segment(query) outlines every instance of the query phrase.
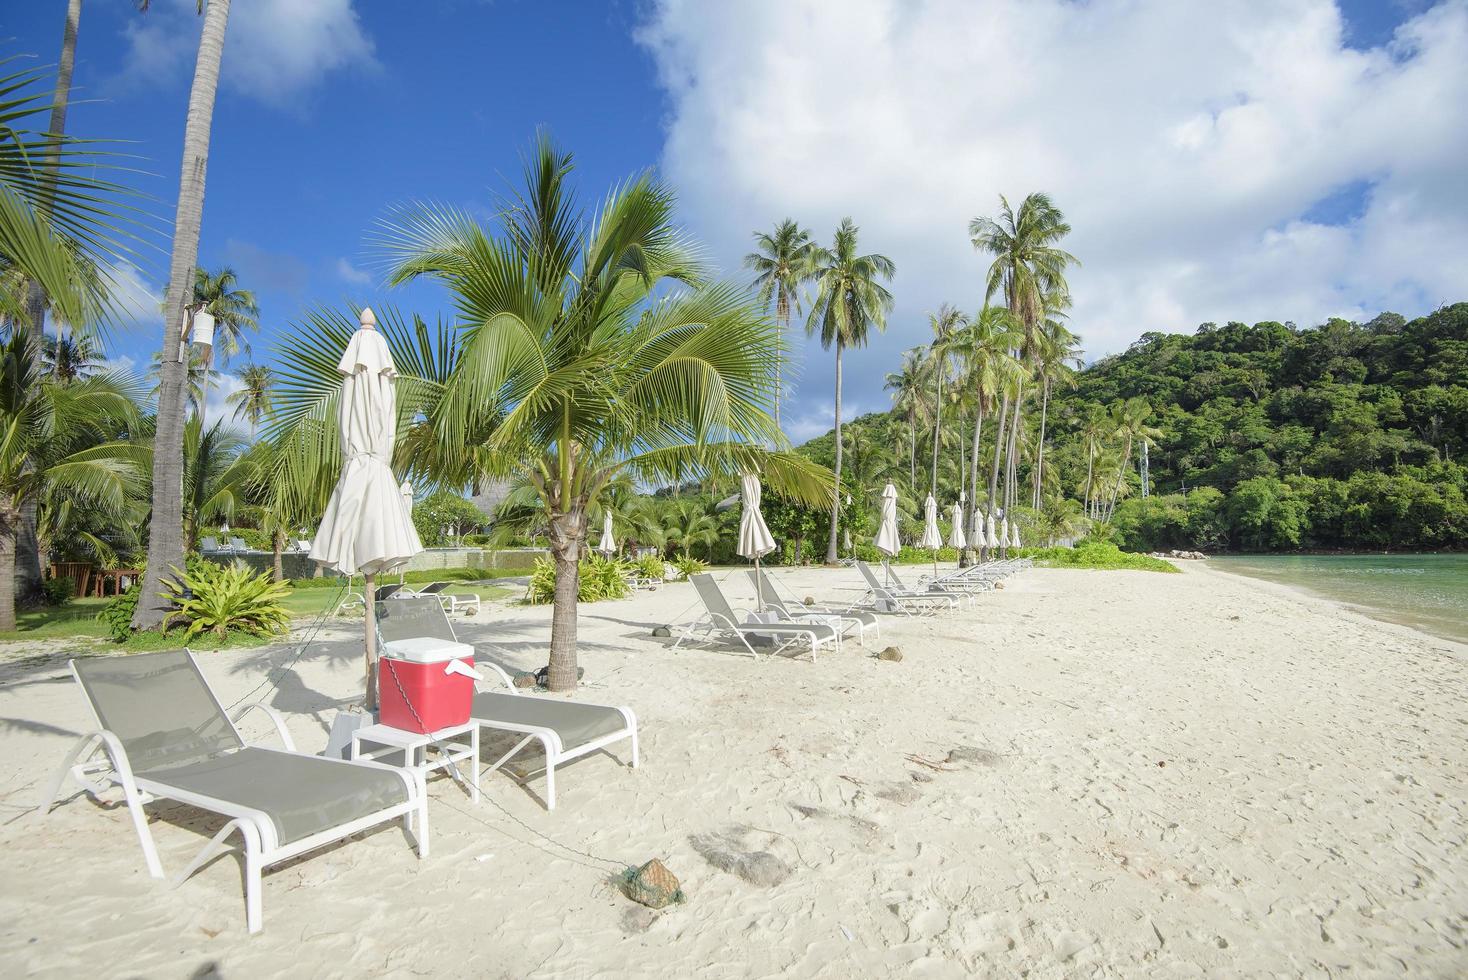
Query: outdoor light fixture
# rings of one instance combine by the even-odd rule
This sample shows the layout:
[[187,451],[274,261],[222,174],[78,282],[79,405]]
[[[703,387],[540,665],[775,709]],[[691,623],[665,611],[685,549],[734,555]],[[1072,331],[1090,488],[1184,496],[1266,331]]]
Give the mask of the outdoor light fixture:
[[212,346],[215,329],[215,317],[205,310],[199,310],[193,316],[192,321],[191,342],[196,345],[206,347]]

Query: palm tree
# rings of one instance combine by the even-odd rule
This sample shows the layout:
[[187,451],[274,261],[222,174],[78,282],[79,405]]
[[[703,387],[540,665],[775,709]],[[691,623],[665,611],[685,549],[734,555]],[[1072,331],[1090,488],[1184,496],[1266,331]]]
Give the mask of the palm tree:
[[137,424],[137,386],[122,375],[100,375],[61,385],[44,376],[37,345],[29,328],[13,329],[0,349],[0,630],[15,629],[16,543],[24,512],[34,513],[42,502],[54,507],[63,503],[120,521],[143,484],[138,447],[121,437]]
[[1032,482],[1032,508],[1038,510],[1040,506],[1044,471],[1045,436],[1050,393],[1055,384],[1076,388],[1075,372],[1082,364],[1081,352],[1077,346],[1078,338],[1055,318],[1046,318],[1038,335],[1035,354],[1035,366],[1042,388],[1041,421],[1036,448],[1036,459]]
[[1097,462],[1104,448],[1109,426],[1106,413],[1098,404],[1090,403],[1081,424],[1080,433],[1087,462],[1087,473],[1083,490],[1085,515],[1089,520],[1098,517],[1094,504],[1096,493],[1095,475],[1097,471]]
[[[567,181],[573,161],[542,135],[525,165],[526,190],[501,208],[493,228],[462,211],[422,205],[403,209],[389,225],[383,241],[394,285],[427,276],[443,284],[454,298],[460,329],[442,328],[442,348],[427,343],[428,330],[378,322],[399,366],[400,466],[441,485],[463,486],[478,478],[516,475],[530,486],[541,510],[556,570],[548,679],[554,691],[576,687],[577,566],[586,542],[588,513],[609,483],[626,473],[643,482],[670,482],[711,472],[756,468],[773,491],[809,501],[826,499],[832,485],[828,472],[783,447],[770,414],[775,373],[786,353],[777,327],[740,287],[707,282],[690,245],[676,230],[672,192],[647,172],[614,189],[591,219],[583,215]],[[321,458],[334,427],[335,364],[354,321],[322,317],[316,330],[294,330],[282,350],[283,377],[275,430],[303,426]]]
[[1114,436],[1122,439],[1124,445],[1117,469],[1117,477],[1109,505],[1106,510],[1104,520],[1109,522],[1114,514],[1116,505],[1121,493],[1134,444],[1139,442],[1151,446],[1163,435],[1159,429],[1146,425],[1152,411],[1151,406],[1139,395],[1113,405],[1110,419]]
[[[169,606],[161,582],[171,569],[182,566],[184,554],[183,479],[187,376],[186,363],[178,356],[186,307],[194,286],[212,119],[231,0],[198,0],[204,17],[187,114],[167,293],[165,299],[160,386],[154,447],[154,476],[147,567],[132,624],[137,628],[151,628],[160,624]],[[147,9],[148,0],[139,0],[140,9]]]
[[274,405],[273,385],[275,373],[268,367],[250,364],[236,371],[235,375],[242,385],[241,389],[230,394],[225,401],[234,406],[233,418],[237,420],[243,418],[249,421],[252,431],[256,431],[265,417],[271,413]]
[[[755,273],[754,285],[762,302],[768,307],[773,300],[776,319],[784,337],[788,332],[792,311],[799,312],[799,288],[810,275],[813,244],[809,230],[800,227],[794,219],[786,218],[777,225],[773,233],[755,232],[756,251],[745,255],[744,266]],[[775,423],[778,428],[781,423],[782,378],[777,371],[774,410]]]
[[806,325],[807,335],[819,334],[824,349],[835,348],[835,379],[834,422],[835,449],[834,472],[836,484],[831,500],[831,515],[826,562],[834,566],[838,558],[842,452],[841,427],[842,353],[845,348],[866,346],[871,328],[884,331],[893,296],[877,279],[892,279],[896,267],[888,257],[875,253],[858,255],[858,229],[849,216],[838,226],[831,249],[813,246],[811,255],[812,275],[818,289]]
[[196,547],[199,527],[218,518],[229,519],[246,500],[247,491],[262,471],[261,456],[249,453],[250,443],[233,431],[221,429],[218,422],[205,430],[201,416],[195,415],[188,420],[185,430],[183,484],[183,524],[186,551]]
[[668,544],[678,547],[684,557],[690,557],[693,547],[701,545],[711,549],[718,539],[718,528],[715,520],[700,501],[688,499],[673,501],[673,505],[664,513],[662,522]]
[[975,406],[975,424],[971,442],[969,484],[973,491],[968,518],[972,525],[973,514],[979,509],[978,488],[979,460],[984,418],[993,411],[995,401],[1021,376],[1022,366],[1012,353],[1019,346],[1021,335],[1014,319],[1007,309],[986,305],[952,340],[951,345],[961,364],[963,383],[973,391]]
[[213,342],[204,349],[202,355],[205,369],[203,394],[197,412],[202,417],[206,411],[208,390],[216,358],[221,368],[226,366],[231,356],[242,351],[248,355],[251,349],[244,332],[258,329],[259,308],[252,291],[238,288],[238,277],[232,268],[224,267],[212,272],[196,267],[193,297],[186,314],[191,317],[198,312],[206,312],[215,318]]
[[930,345],[929,368],[932,374],[934,389],[931,494],[937,497],[938,460],[942,428],[942,404],[944,397],[944,387],[952,368],[953,344],[956,334],[968,325],[968,317],[949,304],[943,303],[937,313],[929,315],[929,322],[934,338]]
[[910,429],[909,458],[909,485],[915,485],[916,475],[917,426],[919,419],[925,415],[926,405],[923,391],[928,348],[919,347],[904,351],[901,368],[898,372],[889,372],[885,378],[885,387],[893,392],[893,407],[905,416]]
[[[999,292],[1024,334],[1018,355],[1027,364],[1032,364],[1035,336],[1048,308],[1054,309],[1068,290],[1064,272],[1072,264],[1079,264],[1075,257],[1057,246],[1070,231],[1070,226],[1045,193],[1028,194],[1016,212],[1001,194],[1000,219],[976,218],[970,222],[969,231],[974,249],[993,255],[986,277],[986,302]],[[1008,504],[1015,473],[1015,458],[1024,390],[1022,383],[1014,391],[1014,415],[1007,441],[1003,432],[1011,401],[1007,396],[1002,400],[994,469],[990,482],[991,514],[996,494],[1000,455],[1008,451],[1005,500]]]
[[[208,359],[206,353],[195,347],[190,347],[188,351],[188,362],[187,385],[185,392],[185,406],[190,418],[197,417],[202,418],[204,401],[209,388],[218,377],[220,372],[208,366]],[[161,355],[155,352],[152,356],[148,376],[155,380],[150,394],[156,400],[161,398],[163,369]]]
[[56,337],[44,336],[41,341],[42,356],[45,367],[58,383],[62,384],[92,376],[100,370],[103,360],[102,353],[89,336],[74,334],[69,337],[60,334]]

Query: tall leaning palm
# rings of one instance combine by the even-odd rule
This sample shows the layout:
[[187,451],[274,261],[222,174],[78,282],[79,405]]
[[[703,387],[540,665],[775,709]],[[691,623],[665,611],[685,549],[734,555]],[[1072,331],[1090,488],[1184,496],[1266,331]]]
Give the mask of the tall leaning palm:
[[934,399],[931,480],[930,493],[936,497],[938,492],[938,464],[942,433],[943,406],[945,391],[953,366],[954,342],[968,322],[967,316],[951,305],[946,303],[941,305],[937,313],[929,314],[929,322],[934,338],[931,343],[928,363],[932,376]]
[[878,280],[890,280],[895,273],[895,264],[887,257],[878,253],[859,254],[858,229],[849,217],[844,219],[835,234],[831,249],[814,246],[811,255],[812,277],[818,289],[806,325],[807,334],[820,336],[823,348],[835,350],[834,424],[835,442],[834,471],[836,486],[831,499],[831,516],[826,562],[835,565],[838,559],[842,449],[841,423],[842,357],[845,348],[866,346],[871,330],[883,331],[893,302],[891,294]]
[[1009,390],[1021,375],[1024,368],[1013,353],[1021,345],[1022,335],[1012,315],[1003,307],[985,306],[949,343],[961,365],[962,381],[973,393],[976,418],[971,443],[969,484],[973,491],[968,518],[971,525],[974,512],[979,509],[978,490],[980,451],[984,420],[993,410],[1002,393]]
[[1032,509],[1041,509],[1043,483],[1045,478],[1045,440],[1050,394],[1054,386],[1061,385],[1071,388],[1076,386],[1075,371],[1082,363],[1077,337],[1057,318],[1047,318],[1038,334],[1035,355],[1035,369],[1042,387],[1041,415],[1032,480]]
[[[1024,335],[1018,354],[1029,366],[1033,357],[1035,337],[1044,319],[1048,303],[1053,309],[1068,292],[1065,271],[1079,260],[1058,246],[1071,229],[1064,216],[1045,193],[1028,194],[1016,211],[1001,194],[999,218],[974,218],[968,227],[974,249],[993,256],[986,277],[985,302],[999,294]],[[994,508],[1001,457],[1008,447],[1008,463],[1006,467],[1006,504],[1013,484],[1024,389],[1022,385],[1017,387],[1013,401],[1014,412],[1007,440],[1003,432],[1011,404],[1008,396],[1002,400],[995,460],[990,483],[990,512]]]
[[786,351],[777,327],[742,288],[709,282],[675,223],[673,194],[647,172],[611,190],[597,210],[585,214],[567,184],[573,160],[543,135],[527,159],[524,190],[501,208],[494,227],[452,208],[410,207],[389,222],[382,243],[390,259],[393,284],[427,276],[447,287],[461,324],[452,376],[435,393],[407,439],[417,463],[443,484],[462,485],[482,476],[518,476],[529,482],[544,513],[556,574],[547,682],[554,691],[576,687],[578,562],[585,548],[589,513],[609,484],[624,474],[645,482],[668,482],[713,473],[755,468],[773,489],[806,501],[830,499],[830,473],[787,450],[770,414],[775,377]]
[[[160,386],[154,444],[154,476],[147,565],[133,621],[134,628],[151,628],[161,623],[169,605],[160,580],[173,568],[182,566],[184,554],[183,507],[183,468],[185,401],[188,365],[179,356],[185,310],[192,293],[201,227],[210,134],[231,0],[198,0],[204,17],[187,114],[167,292],[165,297]],[[146,10],[148,0],[140,0],[139,7]]]
[[905,417],[909,427],[909,485],[916,486],[916,464],[917,428],[919,420],[925,417],[927,404],[924,391],[924,379],[927,372],[926,361],[928,353],[927,348],[917,347],[903,352],[901,368],[896,372],[889,372],[885,378],[885,387],[892,392],[893,407]]
[[[772,233],[755,232],[756,250],[744,256],[744,266],[755,273],[754,284],[761,301],[768,307],[773,301],[776,321],[784,337],[788,330],[792,312],[798,312],[800,304],[800,287],[810,274],[813,245],[809,231],[800,227],[794,219],[786,218],[779,223]],[[783,385],[781,374],[777,372],[774,409],[774,418],[777,428],[781,422],[780,412]]]
[[196,267],[193,296],[188,308],[188,316],[200,311],[209,313],[215,320],[213,342],[203,351],[204,373],[204,395],[196,409],[202,420],[207,404],[208,390],[215,363],[223,368],[234,354],[242,352],[248,355],[250,350],[247,332],[258,329],[259,308],[253,292],[239,287],[238,276],[232,268],[224,267],[214,271]]

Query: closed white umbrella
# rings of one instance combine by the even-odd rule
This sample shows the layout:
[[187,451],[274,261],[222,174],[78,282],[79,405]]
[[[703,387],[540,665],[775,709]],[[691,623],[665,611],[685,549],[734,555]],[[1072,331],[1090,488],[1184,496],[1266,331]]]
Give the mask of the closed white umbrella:
[[363,573],[366,608],[366,663],[368,708],[376,708],[375,672],[377,659],[374,596],[375,574],[395,568],[423,549],[390,464],[396,429],[395,368],[387,344],[375,328],[376,320],[370,309],[362,310],[359,329],[352,335],[338,367],[343,379],[338,411],[339,437],[343,460],[340,477],[324,512],[309,557],[346,575]]
[[967,541],[963,527],[963,513],[966,496],[961,493],[959,501],[953,505],[949,545],[961,551],[967,547]]
[[759,558],[775,549],[775,542],[761,513],[760,506],[762,493],[760,481],[755,474],[747,472],[742,475],[741,488],[742,503],[737,553],[753,561],[756,568],[757,608],[762,610],[763,602]]
[[610,508],[604,510],[604,519],[601,537],[596,550],[608,556],[616,553],[618,547],[613,534],[613,517]]
[[874,540],[874,545],[883,555],[884,578],[887,570],[887,559],[897,555],[900,550],[900,542],[897,525],[897,492],[893,484],[889,482],[885,486],[881,497],[879,530]]
[[942,538],[937,526],[937,503],[930,493],[925,500],[924,509],[924,528],[922,536],[918,543],[919,547],[929,549],[933,552],[934,575],[937,570],[937,552],[942,546]]
[[1008,518],[1006,517],[1001,520],[998,538],[1000,548],[1007,548],[1009,544],[1009,525]]
[[1017,549],[1021,548],[1021,544],[1018,520],[1010,525],[1011,537],[1010,543],[1013,548]]
[[997,535],[997,526],[996,521],[992,513],[988,516],[987,531],[987,547],[991,549],[997,549],[999,546],[999,541]]

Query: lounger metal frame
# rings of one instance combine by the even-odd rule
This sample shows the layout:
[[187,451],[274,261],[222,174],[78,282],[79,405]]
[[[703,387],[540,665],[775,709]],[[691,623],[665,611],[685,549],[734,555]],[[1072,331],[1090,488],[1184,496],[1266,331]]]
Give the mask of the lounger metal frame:
[[[754,611],[729,605],[725,596],[725,604],[729,606],[731,617],[709,608],[703,596],[699,594],[700,603],[704,605],[705,616],[680,626],[681,632],[672,649],[676,651],[684,642],[698,636],[698,642],[711,642],[717,636],[735,636],[755,660],[760,655],[748,641],[748,634],[765,635],[775,642],[768,655],[772,658],[787,646],[804,641],[809,643],[812,660],[816,657],[819,646],[830,641],[839,653],[842,631],[825,624],[805,624],[793,622],[756,623],[741,623],[736,620],[739,615],[754,616]],[[822,640],[820,631],[815,626],[823,626],[833,634],[829,641]],[[710,579],[721,595],[723,591]],[[782,633],[788,638],[780,641]]]
[[[394,773],[403,780],[407,800],[335,827],[286,844],[279,843],[273,822],[265,812],[231,801],[169,786],[168,782],[134,774],[119,737],[101,727],[100,717],[72,661],[70,670],[85,698],[97,729],[81,737],[58,770],[34,819],[45,820],[69,776],[87,792],[97,797],[114,785],[122,790],[151,878],[165,877],[143,806],[156,800],[174,800],[230,819],[169,884],[175,889],[226,848],[224,842],[237,831],[243,843],[247,929],[251,934],[259,932],[263,925],[262,870],[401,816],[415,843],[420,860],[429,856],[427,793],[423,776],[413,771],[379,763],[310,756],[332,764],[366,766]],[[228,716],[205,679],[204,687],[245,747],[294,755],[309,755],[297,751],[279,712],[262,702],[247,704]],[[270,718],[285,749],[250,744],[237,729],[238,721],[252,710],[261,710]],[[192,651],[187,654],[198,672]]]
[[910,616],[936,614],[938,605],[945,605],[951,610],[958,607],[957,596],[942,592],[915,592],[889,588],[879,582],[866,562],[858,560],[855,564],[867,583],[868,589],[863,598],[871,600],[875,604],[885,604],[894,612]]

